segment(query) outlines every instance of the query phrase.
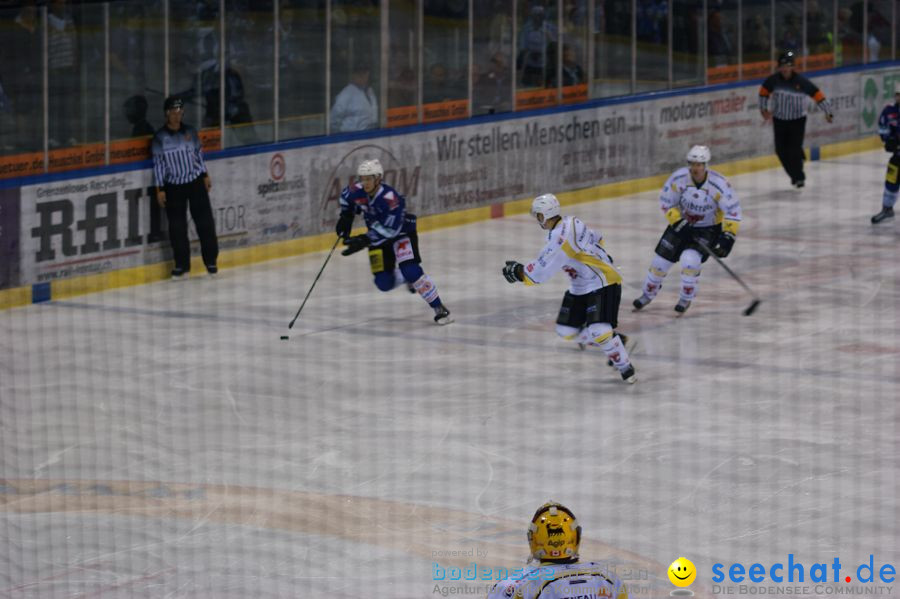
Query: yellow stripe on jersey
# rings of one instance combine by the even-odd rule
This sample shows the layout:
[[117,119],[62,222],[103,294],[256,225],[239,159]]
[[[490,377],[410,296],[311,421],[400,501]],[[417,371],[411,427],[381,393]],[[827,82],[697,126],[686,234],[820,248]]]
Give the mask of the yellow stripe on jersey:
[[605,285],[609,285],[622,282],[621,276],[615,268],[610,264],[597,257],[585,252],[578,252],[566,241],[562,246],[562,250],[571,258],[596,270],[599,270],[601,275],[605,280]]
[[680,210],[677,206],[669,209],[666,213],[666,218],[669,224],[674,224],[683,218]]
[[724,220],[722,223],[722,227],[723,231],[728,232],[736,236],[740,225],[740,221],[728,220]]

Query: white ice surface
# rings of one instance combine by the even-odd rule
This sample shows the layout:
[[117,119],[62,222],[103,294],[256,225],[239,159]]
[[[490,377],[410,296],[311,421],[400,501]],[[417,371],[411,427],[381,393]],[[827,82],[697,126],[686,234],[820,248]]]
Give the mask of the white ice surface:
[[711,592],[711,564],[784,562],[791,552],[802,562],[890,563],[900,567],[899,521],[900,223],[869,225],[879,208],[886,154],[872,152],[807,165],[808,187],[797,192],[778,170],[733,177],[745,216],[730,264],[764,300],[754,317],[741,316],[751,297],[711,260],[704,267],[697,298],[685,317],[675,318],[679,269],[672,270],[659,297],[640,314],[631,311],[664,222],[653,192],[565,208],[602,232],[625,281],[619,328],[638,340],[636,386],[625,386],[598,350],[580,351],[555,336],[553,322],[567,282],[563,273],[539,288],[507,285],[500,272],[506,259],[531,260],[542,246],[542,232],[527,214],[421,234],[423,263],[457,322],[438,328],[424,302],[401,288],[385,294],[373,287],[365,254],[332,259],[287,342],[279,340],[326,256],[324,252],[222,272],[216,280],[167,281],[0,312],[0,597],[242,597],[435,598],[435,584],[471,594],[488,582],[434,581],[434,566],[521,566],[526,552],[525,527],[535,508],[551,497],[572,507],[584,529],[583,557],[610,561],[632,581],[633,597],[667,596],[666,565],[683,554],[700,569],[694,592]]

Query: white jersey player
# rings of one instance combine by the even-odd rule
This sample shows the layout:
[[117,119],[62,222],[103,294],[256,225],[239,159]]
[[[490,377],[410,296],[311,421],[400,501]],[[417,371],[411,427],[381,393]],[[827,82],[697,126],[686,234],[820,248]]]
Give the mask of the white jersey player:
[[488,594],[488,599],[629,599],[625,584],[607,569],[603,564],[579,561],[578,550],[582,530],[571,511],[561,504],[550,502],[539,507],[531,521],[527,534],[532,559],[538,563],[523,569],[520,573],[498,582]]
[[554,194],[543,194],[533,201],[531,212],[542,228],[549,231],[547,243],[536,260],[525,265],[512,261],[507,261],[502,273],[510,283],[522,282],[529,286],[545,282],[562,269],[569,277],[569,288],[564,297],[556,322],[557,333],[566,340],[574,340],[583,345],[595,345],[603,350],[612,366],[616,368],[627,383],[636,382],[635,371],[626,348],[627,337],[616,333],[618,311],[621,298],[621,276],[614,267],[612,259],[602,245],[602,236],[574,217],[560,215],[560,205]]
[[741,209],[739,201],[727,179],[719,173],[706,167],[712,156],[707,146],[693,146],[687,154],[688,166],[677,169],[665,183],[660,198],[660,206],[669,223],[655,249],[655,253],[642,289],[642,295],[633,302],[634,308],[639,311],[655,298],[667,273],[675,262],[681,261],[681,285],[678,302],[674,308],[676,312],[683,313],[688,309],[697,292],[697,287],[702,265],[709,257],[699,241],[706,244],[715,255],[723,259],[731,252],[741,221]]

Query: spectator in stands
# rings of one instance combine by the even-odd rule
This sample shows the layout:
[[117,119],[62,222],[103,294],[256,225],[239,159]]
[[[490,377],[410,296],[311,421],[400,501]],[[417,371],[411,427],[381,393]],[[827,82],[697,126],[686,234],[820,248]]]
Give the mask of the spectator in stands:
[[545,8],[541,5],[537,4],[531,7],[528,19],[523,25],[519,38],[519,52],[517,62],[517,69],[521,72],[520,80],[522,87],[540,87],[544,86],[548,62],[547,44],[557,41],[557,29],[555,24],[545,18]]
[[770,30],[761,14],[756,14],[746,20],[744,31],[744,58],[745,62],[751,61],[768,60],[771,42],[770,35]]
[[366,65],[357,65],[352,72],[350,81],[337,96],[331,110],[330,120],[332,133],[356,131],[376,128],[379,123],[379,114],[377,97],[370,84],[370,68]]
[[807,15],[806,19],[807,35],[807,45],[811,55],[827,53],[833,50],[832,45],[833,35],[832,37],[833,26],[830,19],[826,16],[819,6],[818,0],[807,0]]
[[78,35],[73,18],[66,4],[66,0],[54,0],[50,3],[47,15],[47,31],[49,82],[49,143],[52,148],[78,145],[79,141],[76,137],[77,129],[81,113],[81,84],[79,74]]
[[466,94],[458,80],[453,77],[448,71],[447,67],[442,63],[438,62],[431,65],[425,80],[424,91],[424,103],[444,102],[454,100],[462,99]]
[[476,114],[492,114],[498,112],[509,112],[512,108],[512,83],[509,60],[506,53],[497,50],[491,57],[490,62],[485,70],[475,82],[473,93]]
[[155,130],[151,124],[147,120],[148,103],[146,99],[143,95],[135,95],[128,98],[123,105],[124,113],[127,120],[132,126],[131,137],[142,137],[155,134]]
[[14,151],[34,151],[42,148],[42,63],[42,42],[37,11],[36,2],[33,0],[25,3],[7,30],[8,34],[4,34],[4,42],[0,47],[0,71],[11,114],[13,134],[4,140],[4,146],[11,146]]
[[736,52],[726,29],[725,20],[722,12],[716,9],[709,13],[708,22],[708,38],[709,60],[710,66],[721,66],[731,64],[736,57]]
[[[575,49],[570,45],[564,44],[563,48],[562,67],[562,87],[570,86],[582,84],[586,82],[586,78],[584,70],[580,64],[578,64]],[[547,87],[557,87],[555,48],[557,44],[551,44],[551,50],[550,55],[552,59],[549,68]]]

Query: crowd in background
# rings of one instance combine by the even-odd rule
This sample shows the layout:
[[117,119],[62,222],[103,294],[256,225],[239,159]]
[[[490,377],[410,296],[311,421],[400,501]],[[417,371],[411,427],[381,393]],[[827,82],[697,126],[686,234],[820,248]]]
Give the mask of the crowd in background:
[[[23,0],[0,5],[0,156],[146,137],[162,124],[161,101],[168,94],[185,100],[185,119],[202,129],[221,129],[220,148],[387,126],[386,114],[393,109],[446,102],[466,102],[468,116],[515,110],[517,93],[558,88],[585,86],[584,98],[610,97],[708,83],[708,69],[771,61],[783,50],[793,50],[799,57],[818,56],[814,69],[890,59],[895,51],[891,5],[882,0],[707,0],[564,0],[487,0],[474,3],[472,15],[464,0],[425,0],[420,20],[416,0],[332,0],[328,11],[324,0],[121,0],[104,3]],[[390,37],[382,40],[382,19],[387,15]],[[368,70],[368,78],[360,84],[359,71]],[[349,109],[365,111],[363,116],[346,113]],[[168,31],[168,66],[164,50]]]

